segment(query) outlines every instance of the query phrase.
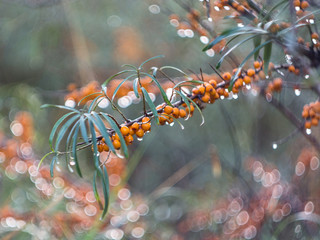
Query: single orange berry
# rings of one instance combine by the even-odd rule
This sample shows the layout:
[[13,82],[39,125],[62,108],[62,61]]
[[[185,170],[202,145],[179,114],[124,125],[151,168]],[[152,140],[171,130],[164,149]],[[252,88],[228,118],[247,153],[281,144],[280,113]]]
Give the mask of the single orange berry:
[[319,124],[319,120],[316,118],[312,118],[311,121],[311,125],[313,126],[317,126]]
[[305,127],[306,129],[310,129],[312,125],[311,122],[312,121],[306,121],[305,123]]
[[295,72],[295,67],[292,65],[291,64],[288,68],[288,71],[291,72]]
[[139,124],[136,122],[134,122],[131,126],[132,130],[137,131],[139,128]]
[[182,118],[186,117],[186,111],[184,109],[180,109],[179,111],[179,115],[181,119]]
[[198,95],[200,92],[198,88],[193,88],[192,91],[193,95]]
[[229,72],[225,72],[222,76],[225,81],[229,81],[231,78],[231,74]]
[[260,67],[260,62],[259,61],[255,61],[254,64],[253,64],[255,69],[261,68]]
[[302,10],[303,9],[308,8],[309,7],[309,3],[306,1],[302,1],[300,6]]
[[200,94],[203,95],[206,89],[204,89],[206,88],[202,85],[198,87]]
[[130,135],[134,135],[135,134],[135,130],[131,127],[133,126],[129,126],[129,133]]
[[112,134],[112,140],[120,140],[119,136],[116,132],[113,136]]
[[314,33],[311,34],[311,38],[317,40],[319,39],[319,35],[318,34],[314,32]]
[[125,136],[129,134],[130,130],[127,126],[122,126],[120,130],[123,136],[124,135]]
[[308,111],[307,110],[303,110],[302,115],[303,118],[307,118],[309,115]]
[[247,75],[250,77],[254,76],[255,74],[255,70],[253,69],[248,69],[247,71]]
[[210,94],[206,92],[202,98],[201,99],[203,102],[208,103],[210,100]]
[[237,7],[237,11],[241,13],[244,13],[245,11],[245,7],[242,5],[240,5]]
[[114,140],[113,143],[114,148],[118,150],[119,149],[121,148],[121,144],[119,140]]
[[103,151],[103,145],[102,144],[98,144],[97,147],[98,151],[101,152]]
[[252,80],[252,78],[248,76],[245,76],[243,79],[244,83],[246,84],[250,84]]
[[149,131],[151,128],[151,123],[143,123],[141,126],[141,128],[145,131]]
[[173,111],[172,113],[173,117],[178,118],[179,116],[179,108],[175,107],[174,106]]
[[132,144],[132,143],[134,140],[132,136],[133,135],[128,134],[130,135],[128,135],[124,137],[127,144]]
[[294,0],[293,3],[294,6],[296,7],[300,7],[300,0]]
[[205,83],[205,88],[206,92],[210,93],[211,92],[214,90],[213,86],[211,84],[207,83]]
[[164,109],[164,112],[167,114],[171,114],[173,110],[173,108],[172,107],[167,105]]
[[107,144],[103,144],[103,151],[104,151],[108,152],[109,150],[109,146]]
[[146,123],[150,122],[150,118],[149,117],[145,117],[143,118],[142,119],[142,123]]
[[215,88],[217,87],[217,83],[216,80],[210,80],[209,83],[210,84]]
[[142,138],[144,135],[144,130],[140,128],[140,130],[139,128],[136,132],[136,136],[139,138]]

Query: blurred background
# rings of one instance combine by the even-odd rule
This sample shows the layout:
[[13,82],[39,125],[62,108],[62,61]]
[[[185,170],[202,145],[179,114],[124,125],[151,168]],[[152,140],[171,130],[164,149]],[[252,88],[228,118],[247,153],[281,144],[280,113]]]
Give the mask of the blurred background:
[[[93,161],[90,151],[84,151],[79,155],[84,177],[80,179],[72,168],[65,166],[63,158],[56,169],[54,178],[50,178],[47,167],[50,163],[50,157],[44,160],[40,173],[35,170],[39,161],[49,150],[48,137],[55,122],[65,113],[62,109],[40,109],[41,105],[47,103],[64,105],[73,85],[78,89],[94,81],[101,83],[110,76],[122,70],[122,64],[138,65],[148,58],[159,55],[166,56],[152,61],[145,67],[169,65],[177,67],[188,73],[213,72],[209,65],[217,62],[218,51],[201,52],[210,37],[204,39],[194,32],[180,32],[172,18],[173,13],[186,18],[187,13],[184,5],[197,8],[204,17],[206,12],[199,1],[152,1],[81,0],[71,1],[49,0],[1,0],[0,6],[0,237],[6,239],[229,239],[232,233],[240,232],[243,239],[270,239],[275,232],[284,239],[311,239],[319,234],[318,225],[297,221],[286,221],[287,216],[307,210],[314,218],[320,209],[318,191],[316,187],[319,182],[319,160],[316,152],[311,146],[281,114],[256,92],[251,90],[239,94],[239,98],[220,101],[204,110],[205,123],[200,127],[201,117],[196,111],[194,117],[184,122],[184,131],[177,124],[170,126],[153,126],[151,131],[141,142],[137,141],[129,147],[130,158],[125,160],[114,157],[108,164],[111,188],[109,215],[100,222],[101,212],[92,192]],[[305,104],[315,100],[316,96],[307,90],[298,93],[286,88],[277,98],[299,117]],[[141,103],[122,106],[125,114],[133,119],[142,113]],[[231,24],[232,20],[210,23],[206,18],[204,22],[217,32]],[[237,58],[242,60],[253,46],[249,44],[237,51]],[[234,66],[232,60],[226,60],[222,68],[231,71]],[[278,64],[285,61],[285,56],[278,52],[274,58]],[[106,112],[111,111],[111,106],[104,106]],[[265,200],[275,195],[274,202]],[[180,76],[174,70],[170,76]],[[312,134],[319,135],[318,127]],[[156,102],[161,102],[160,96],[156,96]],[[221,18],[221,13],[217,12],[217,18]]]

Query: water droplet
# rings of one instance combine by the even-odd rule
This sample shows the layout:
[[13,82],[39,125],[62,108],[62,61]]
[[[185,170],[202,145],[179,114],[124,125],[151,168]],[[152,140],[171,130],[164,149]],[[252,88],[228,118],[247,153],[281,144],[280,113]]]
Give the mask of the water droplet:
[[56,165],[56,167],[55,167],[58,172],[61,172],[61,168],[60,167]]
[[310,76],[309,75],[305,75],[305,79],[309,79]]
[[224,96],[220,96],[220,99],[223,100],[224,98]]
[[174,124],[174,122],[172,122],[168,125],[173,126]]
[[307,128],[309,129],[306,129],[306,132],[309,136],[312,132],[311,129]]
[[138,141],[142,141],[144,139],[142,138],[137,138]]
[[214,8],[216,11],[220,11],[219,7],[218,6],[214,6]]
[[301,90],[299,89],[295,89],[294,92],[296,96],[300,96],[301,92]]
[[238,94],[233,94],[233,99],[238,99]]
[[278,147],[279,146],[275,143],[273,143],[272,147],[273,149],[277,149]]
[[68,164],[68,168],[71,173],[75,172],[74,171],[71,166],[71,165]]
[[212,22],[213,20],[210,16],[208,19],[209,22]]
[[201,43],[206,44],[210,43],[209,42],[209,38],[206,36],[201,36],[200,39]]
[[76,164],[75,161],[71,161],[68,163],[72,166],[74,166]]
[[123,159],[124,157],[124,155],[122,155],[121,150],[116,150],[116,156],[119,158]]
[[246,85],[246,87],[249,91],[251,88],[251,84],[247,84],[249,85]]

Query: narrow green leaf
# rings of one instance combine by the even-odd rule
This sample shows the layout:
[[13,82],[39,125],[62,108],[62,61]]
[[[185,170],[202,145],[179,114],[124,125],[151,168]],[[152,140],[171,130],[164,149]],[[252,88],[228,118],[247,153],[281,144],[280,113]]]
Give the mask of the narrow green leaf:
[[81,102],[85,99],[91,96],[99,94],[101,96],[102,96],[104,95],[100,92],[97,92],[90,94],[84,97],[78,102],[78,106],[80,106]]
[[141,98],[140,97],[138,90],[138,84],[139,80],[137,77],[135,80],[134,78],[133,85],[133,89],[135,94],[137,98]]
[[50,175],[52,179],[54,176],[54,167],[57,159],[57,155],[55,155],[52,160],[50,164]]
[[230,82],[229,89],[227,90],[231,91],[234,83],[237,78],[238,75],[241,71],[245,63],[253,56],[255,52],[266,46],[269,43],[273,41],[271,40],[269,40],[265,42],[257,47],[247,55],[245,59],[243,60],[239,66],[237,71],[233,76]]
[[93,190],[95,198],[97,201],[99,205],[100,209],[103,209],[103,205],[100,199],[100,197],[98,191],[96,182],[97,174],[97,170],[95,170],[93,178]]
[[84,115],[83,114],[80,118],[80,128],[81,134],[83,138],[86,143],[89,143],[89,138],[88,138],[86,125],[85,123],[86,119]]
[[135,70],[136,72],[138,70],[136,66],[129,64],[124,64],[120,67],[129,67]]
[[186,73],[180,69],[172,66],[164,66],[160,68],[160,70],[169,69],[171,69],[177,71],[181,73],[186,77],[190,78],[190,76]]
[[228,56],[231,52],[244,43],[249,40],[256,37],[256,35],[252,35],[254,36],[251,36],[239,42],[233,46],[221,57],[216,66],[217,69],[219,69],[225,57]]
[[268,43],[264,48],[264,59],[263,57],[264,63],[264,72],[267,76],[268,73],[268,69],[271,56],[272,48],[272,42]]
[[138,69],[141,69],[144,64],[154,59],[158,58],[162,58],[165,56],[163,55],[159,55],[148,59],[141,64]]
[[[184,80],[186,81],[182,81],[176,84],[173,88],[174,89],[178,88],[176,87],[181,87],[181,85],[183,85],[185,83],[196,83],[203,84],[203,81],[193,80]],[[195,85],[190,85],[192,84],[188,85],[187,84],[184,86],[193,86]]]
[[102,101],[102,97],[103,95],[102,94],[93,99],[88,109],[88,113],[89,113],[95,109],[98,104],[97,101],[100,97]]
[[144,72],[140,73],[149,77],[154,81],[152,82],[155,82],[158,88],[159,89],[164,100],[168,105],[172,106],[172,105],[168,98],[167,97],[167,96],[164,90],[158,80],[153,76],[147,73]]
[[49,140],[50,148],[53,149],[52,143],[53,141],[54,136],[57,130],[60,125],[66,118],[75,113],[76,112],[70,112],[64,115],[57,121],[52,129],[51,134],[50,132]]
[[67,106],[59,105],[45,104],[40,107],[42,108],[53,107],[63,109],[72,111],[78,113],[80,113],[78,110]]
[[106,213],[108,212],[109,202],[109,180],[108,175],[105,164],[103,167],[103,176],[102,180],[104,196],[105,200],[105,204],[104,209],[102,214],[101,219],[105,217]]
[[114,120],[106,114],[102,112],[99,113],[109,122],[109,123],[111,127],[119,136],[121,144],[121,146],[124,152],[126,158],[128,158],[128,152],[126,143],[122,134],[121,133],[121,132],[118,126]]
[[[259,35],[257,37],[253,39],[254,47],[254,48],[258,47],[261,43],[262,37],[263,36]],[[258,58],[259,54],[259,50],[255,52],[254,55],[254,59],[256,60]]]
[[93,153],[93,155],[95,167],[97,171],[101,172],[100,165],[99,157],[98,153],[97,142],[95,130],[94,125],[90,118],[88,119],[90,131],[92,136]]
[[78,123],[76,128],[75,133],[73,136],[72,153],[73,158],[75,162],[76,169],[79,176],[82,177],[81,168],[80,168],[77,156],[77,144],[78,136],[80,125],[80,123]]
[[157,124],[159,124],[158,113],[155,106],[150,97],[149,94],[143,86],[141,89],[144,94],[145,99],[149,106],[156,120]]
[[112,102],[114,99],[114,98],[116,95],[121,86],[129,79],[134,76],[136,76],[136,74],[131,74],[133,75],[130,75],[126,78],[123,80],[122,81],[117,87],[114,92],[112,98]]
[[124,70],[122,71],[121,71],[113,75],[106,80],[105,81],[102,85],[102,87],[104,87],[114,78],[125,73],[132,72],[136,72],[136,70]]
[[202,51],[206,51],[210,49],[215,45],[222,41],[223,39],[239,35],[250,34],[256,33],[257,34],[267,34],[268,32],[259,28],[256,28],[247,26],[245,27],[237,27],[227,30],[223,32],[210,43],[204,48],[203,49]]
[[[68,135],[65,146],[65,152],[67,152],[69,151],[70,145],[70,140],[71,140],[75,130],[79,124],[80,120],[80,118],[73,126]],[[66,160],[66,164],[70,163],[69,162],[69,154],[67,153],[65,155]]]
[[43,156],[40,161],[37,168],[37,171],[39,171],[41,165],[45,158],[50,155],[56,152],[52,151],[48,153]]
[[[109,135],[104,124],[99,115],[95,112],[92,113],[95,118],[96,119],[92,119],[95,123],[101,133],[104,138],[105,139],[109,139],[110,136]],[[117,153],[116,152],[112,143],[111,140],[107,141],[105,140],[110,149],[115,153]],[[126,145],[124,145],[123,149],[126,156],[127,158],[128,153]],[[121,141],[122,133],[121,136],[119,135]],[[110,147],[109,145],[110,143]],[[121,143],[122,145],[122,142]]]
[[65,134],[69,128],[79,117],[79,115],[78,114],[74,116],[69,119],[68,120],[63,126],[62,124],[61,130],[60,128],[58,135],[57,133],[57,138],[55,144],[55,151],[58,152],[59,145]]

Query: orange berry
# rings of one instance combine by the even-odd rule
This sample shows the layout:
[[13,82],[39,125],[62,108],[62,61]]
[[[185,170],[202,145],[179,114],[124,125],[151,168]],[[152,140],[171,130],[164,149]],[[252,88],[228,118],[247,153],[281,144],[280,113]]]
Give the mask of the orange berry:
[[113,136],[112,134],[112,140],[120,140],[119,136],[116,132]]
[[182,118],[186,117],[186,111],[184,109],[180,109],[179,111],[179,115],[181,119]]
[[132,130],[137,131],[139,128],[139,124],[136,122],[134,122],[131,126]]
[[229,96],[229,92],[225,91],[224,92],[223,94],[225,98],[228,98]]
[[248,76],[245,76],[243,79],[243,80],[245,83],[246,84],[250,84],[252,80],[252,78]]
[[291,64],[288,68],[289,72],[295,72],[295,67],[292,65]]
[[122,126],[120,130],[123,136],[124,135],[125,136],[129,134],[130,130],[129,129],[127,126]]
[[173,110],[173,108],[172,107],[167,105],[164,109],[164,112],[167,114],[171,114]]
[[151,128],[151,123],[143,123],[141,126],[141,128],[145,131],[149,131]]
[[210,84],[215,88],[216,88],[217,84],[218,83],[214,80],[210,80],[209,83]]
[[146,123],[150,122],[150,118],[149,117],[145,117],[143,118],[142,119],[142,123]]
[[255,61],[254,64],[253,64],[255,69],[261,68],[260,67],[260,62],[259,61]]
[[202,85],[198,87],[200,94],[203,95],[205,91],[205,87]]
[[300,9],[304,9],[308,7],[309,7],[309,3],[306,1],[302,1],[300,7],[302,8]]
[[194,88],[193,87],[192,92],[194,95],[198,95],[200,93],[198,88]]
[[140,128],[140,129],[137,130],[136,135],[138,138],[142,138],[144,135],[144,130]]
[[98,144],[97,147],[98,151],[101,152],[103,151],[103,145],[102,144]]
[[206,88],[205,86],[206,92],[210,93],[215,90],[211,84],[207,83],[205,83]]
[[231,74],[229,72],[225,72],[222,76],[225,81],[229,81],[231,78]]
[[178,118],[179,116],[179,108],[175,107],[174,106],[173,111],[172,113],[173,117]]
[[255,70],[253,69],[248,69],[247,71],[247,75],[250,77],[254,76],[255,74]]
[[309,115],[308,111],[307,110],[303,110],[302,115],[303,118],[307,118]]
[[161,114],[158,119],[159,119],[159,123],[160,125],[164,125],[166,122],[167,118],[165,116],[161,116]]
[[107,144],[103,144],[103,151],[104,151],[108,152],[109,150],[109,146]]
[[129,126],[129,133],[130,135],[134,135],[135,134],[135,130],[131,127],[133,126]]
[[132,144],[132,143],[134,140],[132,136],[133,135],[128,134],[130,135],[128,135],[124,137],[127,144]]
[[115,139],[113,142],[113,144],[114,148],[118,150],[119,149],[121,148],[121,144],[120,141]]
[[282,87],[282,79],[280,78],[275,78],[273,81],[273,85],[274,91],[280,91]]
[[300,0],[294,0],[293,3],[294,6],[296,7],[300,7]]
[[206,92],[202,98],[201,99],[203,102],[208,103],[210,100],[210,94]]
[[318,40],[319,39],[319,35],[318,34],[314,32],[314,33],[311,34],[311,38],[314,39]]
[[319,120],[316,118],[312,118],[311,121],[311,125],[313,126],[317,126],[319,124]]
[[310,129],[311,127],[311,121],[306,121],[305,123],[305,127],[306,129]]

